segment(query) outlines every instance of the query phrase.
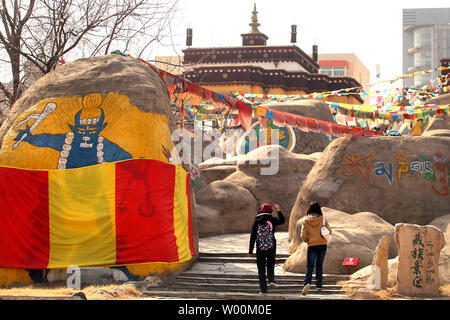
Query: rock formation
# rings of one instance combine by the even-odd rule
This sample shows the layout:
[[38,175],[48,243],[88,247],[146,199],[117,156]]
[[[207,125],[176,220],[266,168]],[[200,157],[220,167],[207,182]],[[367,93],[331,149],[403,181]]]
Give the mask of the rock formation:
[[312,201],[318,201],[321,205],[351,213],[370,211],[392,224],[403,222],[426,224],[432,220],[448,213],[450,209],[448,173],[447,162],[450,156],[450,138],[438,136],[419,137],[371,137],[355,139],[351,139],[344,137],[334,140],[324,151],[308,175],[301,188],[291,213],[289,230],[291,239],[299,244],[299,239],[292,238],[295,232],[297,222],[304,215],[308,205]]
[[[199,165],[201,176],[205,172],[204,180],[213,182],[201,189],[196,195],[196,199],[199,215],[199,225],[200,235],[236,232],[249,232],[258,206],[264,202],[278,203],[288,222],[291,207],[294,203],[296,195],[307,175],[317,159],[319,154],[305,155],[295,154],[288,151],[282,147],[269,145],[261,147],[243,156],[237,156],[226,160],[220,159],[211,159]],[[276,230],[287,230],[288,224],[281,226]]]
[[447,93],[427,100],[425,104],[429,105],[430,104],[445,105],[450,104],[450,93]]
[[[362,212],[355,214],[349,214],[338,210],[322,207],[322,211],[333,231],[332,236],[332,241],[328,246],[324,264],[324,273],[335,273],[346,274],[349,270],[342,264],[345,257],[359,257],[358,268],[362,268],[372,264],[375,250],[381,237],[386,236],[392,240],[389,246],[388,256],[393,259],[397,254],[397,250],[393,244],[394,228],[393,226],[376,215],[369,212]],[[289,250],[291,254],[285,263],[284,269],[293,272],[304,273],[306,269],[306,255],[307,245],[304,241],[300,243],[291,243]],[[296,232],[301,233],[298,228]]]
[[450,117],[449,115],[441,114],[443,115],[438,115],[431,117],[433,118],[428,121],[430,121],[427,127],[424,131],[424,133],[434,130],[450,130]]
[[388,262],[388,253],[391,240],[389,236],[386,235],[381,237],[375,251],[372,263],[372,265],[379,270],[380,284],[380,289],[386,289],[388,282],[389,271]]
[[446,214],[448,215],[445,215],[435,219],[428,224],[433,225],[437,227],[443,232],[449,235],[450,235],[450,214]]
[[[334,122],[329,106],[326,103],[316,100],[305,99],[291,102],[271,103],[264,105],[266,107],[271,109],[290,113],[303,116],[326,121],[330,122]],[[293,128],[296,136],[296,145],[292,151],[293,153],[304,154],[309,154],[317,152],[322,152],[327,146],[330,140],[323,133],[307,132],[303,132],[297,128]]]
[[244,188],[236,185],[227,181],[215,181],[202,189],[196,196],[196,200],[197,206],[196,210],[198,219],[199,233],[200,237],[204,236],[231,233],[248,232],[250,229],[257,211],[257,202],[250,192]]
[[[134,158],[148,158],[166,162],[179,162],[176,154],[171,153],[175,144],[171,140],[172,133],[177,127],[170,108],[169,91],[159,75],[145,64],[133,58],[113,54],[99,57],[78,60],[65,64],[36,81],[13,106],[0,128],[0,165],[32,169],[55,169],[74,168]],[[154,263],[129,266],[129,271],[135,275],[147,276],[150,272],[161,272],[184,268],[186,264],[171,265]],[[15,279],[22,283],[28,271],[22,270],[23,275],[17,275],[2,269],[0,273],[0,281],[3,273],[8,278],[0,283],[7,283]],[[195,210],[191,212],[195,221]],[[84,157],[88,151],[91,157]]]

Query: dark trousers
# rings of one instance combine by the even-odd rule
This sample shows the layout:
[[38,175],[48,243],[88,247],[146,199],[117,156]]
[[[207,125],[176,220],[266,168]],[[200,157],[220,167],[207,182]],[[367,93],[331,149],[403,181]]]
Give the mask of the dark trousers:
[[307,255],[306,272],[304,284],[311,284],[314,267],[316,268],[316,287],[320,288],[322,287],[323,269],[323,264],[326,253],[327,247],[326,245],[318,245],[314,246],[309,246],[307,250]]
[[276,249],[275,245],[273,248],[268,250],[264,251],[258,249],[256,253],[257,266],[258,270],[259,283],[261,291],[263,293],[267,292],[266,271],[267,266],[267,276],[269,283],[275,282],[274,271],[275,263]]

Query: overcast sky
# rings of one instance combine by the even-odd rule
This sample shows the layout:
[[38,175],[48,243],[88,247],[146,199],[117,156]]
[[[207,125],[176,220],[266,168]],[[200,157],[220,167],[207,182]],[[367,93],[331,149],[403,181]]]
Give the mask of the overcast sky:
[[254,2],[256,3],[258,14],[259,30],[268,36],[268,45],[290,45],[291,24],[297,24],[297,44],[306,54],[311,54],[314,41],[318,46],[319,53],[355,53],[371,72],[371,83],[375,82],[376,64],[381,65],[381,80],[388,80],[402,75],[402,8],[442,8],[450,6],[450,0],[382,0],[374,1],[352,0],[316,0],[312,1],[298,0],[227,0],[223,1],[211,0],[180,0],[177,19],[174,23],[174,47],[160,47],[154,50],[155,56],[182,54],[181,50],[185,48],[186,28],[191,27],[193,31],[193,47],[241,46],[241,33],[247,33],[250,29],[249,25]]

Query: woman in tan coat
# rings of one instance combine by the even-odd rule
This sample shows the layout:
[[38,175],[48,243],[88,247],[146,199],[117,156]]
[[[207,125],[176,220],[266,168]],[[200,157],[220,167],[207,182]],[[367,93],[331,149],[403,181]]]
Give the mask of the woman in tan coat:
[[328,223],[323,216],[320,205],[316,202],[312,202],[309,207],[306,215],[302,222],[302,229],[301,234],[303,241],[308,243],[306,272],[303,290],[302,293],[304,295],[309,291],[311,284],[313,270],[315,265],[316,271],[316,288],[318,292],[322,289],[323,273],[323,264],[327,248],[327,241],[321,234],[320,230],[325,220],[325,225],[331,233],[332,231]]

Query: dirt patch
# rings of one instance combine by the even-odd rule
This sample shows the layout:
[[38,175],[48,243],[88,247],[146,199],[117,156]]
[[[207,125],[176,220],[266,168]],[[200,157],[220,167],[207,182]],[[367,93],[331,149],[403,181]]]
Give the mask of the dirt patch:
[[[397,285],[381,290],[374,290],[368,289],[366,285],[365,280],[351,280],[349,281],[342,281],[338,282],[338,285],[341,285],[343,290],[346,295],[355,300],[395,300],[412,299],[416,299],[415,297],[410,297],[401,295],[397,293]],[[450,297],[450,285],[440,286],[441,297]],[[420,299],[419,296],[417,299]],[[433,299],[432,297],[429,298]]]
[[448,285],[443,286],[440,288],[442,295],[447,296],[449,296],[450,298],[450,284]]
[[30,296],[45,297],[52,297],[71,296],[82,291],[88,300],[118,300],[139,299],[144,296],[134,285],[128,284],[124,284],[122,285],[92,286],[87,287],[81,290],[71,289],[66,287],[45,285],[39,286],[34,285],[30,286],[13,287],[8,289],[0,289],[0,295]]

